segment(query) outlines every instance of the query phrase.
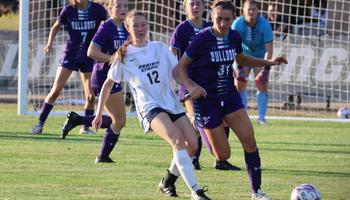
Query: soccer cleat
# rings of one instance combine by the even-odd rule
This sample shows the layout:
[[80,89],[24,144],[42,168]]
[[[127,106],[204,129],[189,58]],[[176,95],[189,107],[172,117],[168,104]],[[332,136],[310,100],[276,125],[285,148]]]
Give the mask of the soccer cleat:
[[224,161],[220,161],[216,160],[214,164],[214,168],[218,170],[232,170],[239,171],[242,169],[238,167],[231,164],[226,160]]
[[116,163],[109,157],[104,157],[98,156],[97,158],[96,156],[95,163]]
[[33,134],[38,134],[42,133],[43,129],[43,125],[39,124],[37,124],[34,128],[30,130],[30,133]]
[[268,70],[264,68],[263,68],[261,72],[259,73],[255,79],[258,84],[263,85],[268,83],[269,71],[270,70]]
[[192,165],[194,170],[201,170],[201,168],[198,160],[193,160]]
[[73,111],[69,111],[67,115],[67,118],[65,122],[62,127],[61,135],[61,139],[65,139],[65,138],[72,129],[77,126],[77,121],[80,121],[80,115]]
[[89,127],[84,127],[86,128],[82,127],[79,132],[80,135],[86,134],[89,135],[96,135],[96,133],[92,130],[89,129]]
[[158,187],[158,188],[161,192],[165,194],[169,197],[178,197],[177,193],[176,192],[176,188],[174,184],[164,185],[163,183],[164,177],[159,184]]
[[238,76],[236,78],[238,81],[247,82],[247,75],[244,71],[243,69],[239,69],[238,72]]
[[199,190],[195,191],[197,192],[192,192],[191,199],[192,200],[212,200],[204,194],[207,190],[203,190],[201,189]]
[[267,197],[265,193],[263,193],[259,188],[257,192],[258,193],[256,193],[252,195],[252,199],[267,200],[273,200],[271,198]]
[[257,123],[263,125],[268,125],[268,124],[265,119],[262,120],[258,119]]

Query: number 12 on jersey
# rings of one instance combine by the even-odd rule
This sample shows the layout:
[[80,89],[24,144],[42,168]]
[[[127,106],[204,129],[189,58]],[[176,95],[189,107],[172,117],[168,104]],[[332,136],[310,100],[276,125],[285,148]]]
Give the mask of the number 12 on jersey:
[[158,72],[156,71],[151,72],[153,73],[147,73],[147,75],[151,84],[157,83],[161,83],[160,82],[158,79]]

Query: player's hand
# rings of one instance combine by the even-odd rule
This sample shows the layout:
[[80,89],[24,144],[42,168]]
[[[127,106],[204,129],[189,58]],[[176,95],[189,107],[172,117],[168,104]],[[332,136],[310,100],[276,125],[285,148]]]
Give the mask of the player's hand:
[[192,80],[192,85],[187,89],[192,99],[195,99],[193,100],[200,98],[201,96],[206,97],[207,94],[204,88],[203,88],[194,82]]
[[100,129],[103,119],[102,121],[102,116],[100,115],[96,115],[93,121],[92,122],[92,126],[93,128],[96,132],[97,134],[99,127]]
[[269,72],[270,71],[264,68],[266,67],[263,67],[263,68],[260,72],[255,79],[258,84],[263,85],[267,84],[268,82]]
[[238,76],[236,78],[238,81],[247,82],[247,76],[245,72],[244,73],[244,69],[238,69]]
[[48,44],[45,48],[46,49],[44,49],[46,54],[50,54],[48,53],[52,52],[52,44]]
[[288,62],[284,57],[280,56],[276,57],[272,59],[268,60],[271,62],[273,62],[273,65],[278,65],[282,63],[284,64],[288,64]]

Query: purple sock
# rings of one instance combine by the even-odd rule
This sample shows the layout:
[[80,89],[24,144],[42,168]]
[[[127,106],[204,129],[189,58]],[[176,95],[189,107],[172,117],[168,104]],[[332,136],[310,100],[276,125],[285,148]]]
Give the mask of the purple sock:
[[53,104],[48,103],[44,102],[42,106],[41,112],[39,117],[39,121],[38,124],[44,125],[45,122],[47,118],[53,107]]
[[202,140],[200,136],[198,139],[198,148],[193,158],[193,160],[199,160],[200,154],[201,154],[202,144]]
[[198,126],[196,123],[196,127],[200,133],[201,137],[207,148],[210,152],[213,156],[214,155],[213,152],[211,145],[203,128]]
[[257,193],[258,189],[260,189],[261,181],[261,162],[258,149],[255,152],[251,153],[245,152],[245,159],[247,172],[250,180],[251,185],[252,193]]
[[108,157],[112,151],[118,140],[120,134],[115,134],[109,126],[108,128],[105,134],[104,133],[103,141],[100,153],[101,158],[102,157]]
[[[94,110],[86,109],[84,109],[84,116],[89,116],[94,115]],[[91,123],[89,126],[85,124],[82,124],[82,126],[83,128],[91,126]]]
[[226,136],[227,136],[227,139],[229,139],[229,137],[230,127],[224,127]]
[[[92,121],[93,121],[95,117],[94,115],[91,115],[87,116],[81,116],[80,122],[77,123],[77,125],[81,125],[85,126],[84,125],[88,127],[92,126]],[[107,128],[111,125],[112,121],[110,117],[105,115],[102,115],[102,121],[101,128]]]

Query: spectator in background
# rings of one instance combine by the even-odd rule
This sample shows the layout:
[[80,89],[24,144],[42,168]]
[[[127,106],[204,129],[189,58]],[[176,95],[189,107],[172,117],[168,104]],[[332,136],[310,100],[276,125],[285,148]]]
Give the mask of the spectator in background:
[[265,18],[270,22],[272,30],[276,33],[288,33],[288,22],[289,24],[288,16],[281,15],[280,8],[279,10],[277,5],[272,3],[272,4],[269,5],[268,9],[268,13],[263,16]]
[[19,4],[17,0],[4,0],[0,1],[0,18],[4,13],[5,15],[11,12],[16,13],[18,9],[18,4]]
[[328,17],[328,1],[326,0],[315,0],[312,2],[314,2],[311,8],[311,14],[312,18],[316,18],[317,21],[315,22],[319,23],[319,26],[326,27],[327,27]]

